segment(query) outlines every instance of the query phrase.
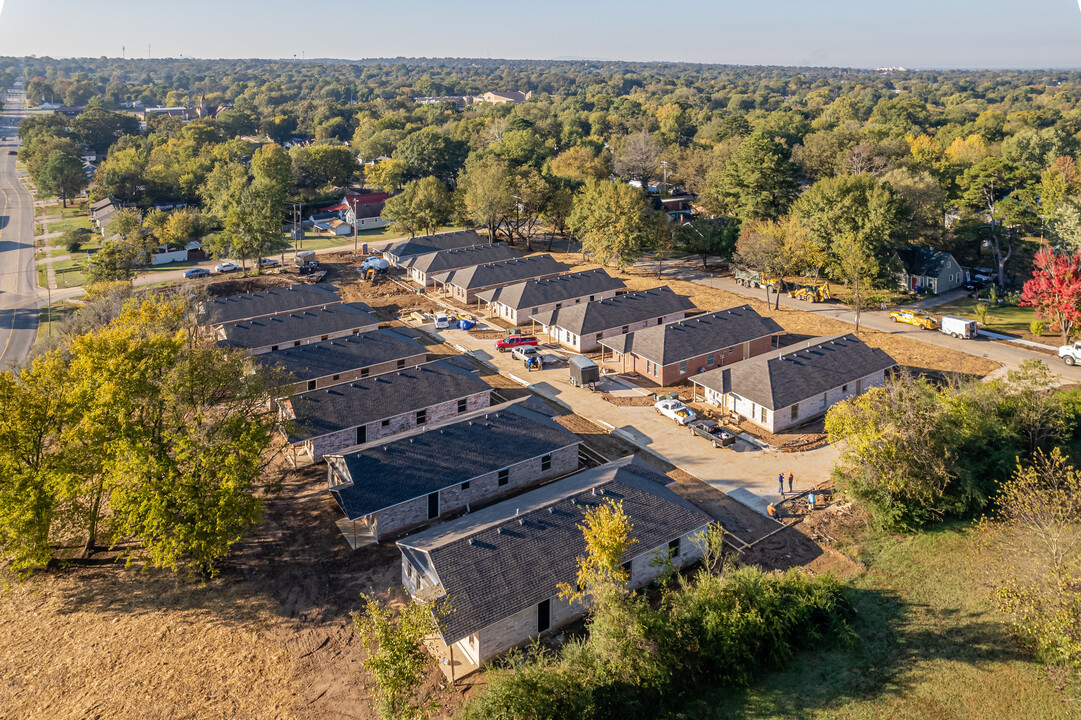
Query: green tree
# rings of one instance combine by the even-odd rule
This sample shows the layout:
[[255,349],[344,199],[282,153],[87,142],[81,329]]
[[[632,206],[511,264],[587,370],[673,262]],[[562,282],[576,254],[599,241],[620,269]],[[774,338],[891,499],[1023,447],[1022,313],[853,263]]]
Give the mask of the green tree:
[[398,608],[393,608],[388,601],[374,596],[361,594],[365,604],[364,611],[352,615],[354,627],[368,655],[363,667],[376,679],[376,697],[378,713],[385,720],[417,720],[428,717],[435,708],[434,697],[417,697],[426,671],[434,664],[423,643],[424,639],[438,631],[437,621],[431,610],[437,607],[410,600]]
[[720,171],[715,171],[707,177],[702,202],[712,213],[723,215],[734,215],[741,221],[776,218],[786,213],[791,203],[796,197],[798,188],[796,167],[790,162],[787,150],[774,140],[761,133],[755,133],[743,139],[736,151]]
[[675,235],[680,246],[686,251],[699,255],[702,261],[703,269],[707,267],[708,256],[717,256],[726,261],[730,259],[735,251],[737,234],[733,225],[720,226],[715,222],[703,219],[699,219],[676,227]]
[[83,191],[88,185],[88,180],[79,158],[66,153],[56,152],[48,160],[43,168],[39,178],[39,189],[48,193],[59,195],[62,200],[63,207],[67,207],[67,200]]
[[614,263],[622,269],[634,264],[640,253],[641,235],[644,228],[645,214],[645,205],[641,191],[624,183],[604,180],[600,181],[589,180],[575,197],[573,209],[568,220],[568,226],[582,244],[583,251],[591,253],[602,264]]
[[852,293],[852,304],[855,311],[855,333],[859,333],[861,315],[866,295],[872,288],[873,279],[879,274],[879,266],[872,251],[852,234],[846,234],[836,241],[834,251],[838,276],[842,278]]
[[415,182],[416,188],[412,201],[416,218],[426,234],[430,234],[449,221],[453,212],[453,199],[445,184],[433,175]]
[[377,189],[387,193],[397,192],[401,188],[405,174],[405,168],[402,162],[390,159],[377,162],[372,166],[366,167],[365,176],[368,184]]
[[407,233],[413,238],[423,227],[423,220],[420,216],[415,201],[417,193],[417,182],[410,182],[405,187],[402,192],[388,199],[384,206],[381,216],[384,220],[390,221],[390,229],[396,233]]
[[402,162],[405,168],[404,178],[408,180],[434,176],[445,182],[452,181],[464,162],[468,152],[468,147],[464,142],[452,139],[433,128],[423,128],[408,135],[401,140],[394,152],[393,159]]
[[218,256],[228,255],[240,260],[243,266],[247,261],[254,261],[256,270],[260,272],[259,260],[284,250],[289,244],[282,230],[282,198],[278,189],[257,182],[242,189],[235,204],[227,212],[224,227],[211,247]]
[[[784,241],[784,227],[775,221],[765,220],[755,220],[744,223],[736,244],[735,261],[741,266],[749,270],[760,273],[764,278],[782,277],[785,266]],[[765,291],[768,309],[770,303],[770,286],[765,284]],[[778,309],[780,300],[781,288],[777,286],[776,291]]]
[[75,138],[84,144],[100,152],[107,152],[114,143],[122,136],[138,134],[139,126],[137,118],[132,115],[91,108],[86,110],[75,117],[71,122],[71,131]]
[[495,242],[497,230],[501,221],[512,212],[514,204],[510,173],[505,163],[498,158],[490,157],[469,160],[458,181],[458,191],[466,214],[471,221],[487,229],[490,242]]
[[[1005,267],[1013,252],[1012,241],[1000,231],[1003,218],[1002,203],[1015,189],[1017,177],[1014,168],[1000,158],[989,157],[966,169],[959,182],[964,207],[970,211],[983,214],[988,218],[988,225],[997,263],[999,287],[1005,287]],[[1007,247],[1003,253],[1003,242]]]
[[251,171],[255,181],[279,192],[283,202],[292,182],[292,160],[287,152],[281,146],[274,144],[261,146],[254,154],[251,163]]

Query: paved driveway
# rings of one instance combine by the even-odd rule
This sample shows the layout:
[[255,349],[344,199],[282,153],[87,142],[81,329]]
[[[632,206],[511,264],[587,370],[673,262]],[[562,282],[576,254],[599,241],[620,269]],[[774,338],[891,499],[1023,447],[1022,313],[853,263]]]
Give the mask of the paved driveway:
[[[650,406],[616,406],[603,400],[603,395],[570,385],[565,353],[552,345],[541,345],[545,358],[545,370],[526,372],[523,363],[495,350],[495,340],[480,340],[463,331],[455,329],[437,331],[430,325],[423,328],[493,366],[502,374],[516,378],[539,394],[562,403],[578,414],[607,428],[723,491],[751,504],[738,490],[743,490],[771,501],[779,499],[777,492],[777,473],[795,473],[796,490],[829,478],[838,453],[835,447],[829,446],[801,453],[784,453],[760,448],[741,440],[732,448],[714,448],[704,439],[691,436],[689,430],[660,415]],[[618,385],[608,375],[603,382],[609,387],[628,387]],[[616,390],[620,395],[638,391]]]

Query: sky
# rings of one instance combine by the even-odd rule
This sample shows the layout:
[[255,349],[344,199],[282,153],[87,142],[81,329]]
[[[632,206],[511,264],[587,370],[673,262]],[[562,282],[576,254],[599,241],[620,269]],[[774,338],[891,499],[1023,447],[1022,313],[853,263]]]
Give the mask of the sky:
[[700,62],[754,65],[939,68],[1081,68],[1081,0],[894,0],[688,0],[664,3],[638,0],[535,0],[525,3],[514,0],[304,0],[180,0],[0,0],[0,55],[148,57],[281,58],[469,57],[550,59],[568,57],[611,60]]

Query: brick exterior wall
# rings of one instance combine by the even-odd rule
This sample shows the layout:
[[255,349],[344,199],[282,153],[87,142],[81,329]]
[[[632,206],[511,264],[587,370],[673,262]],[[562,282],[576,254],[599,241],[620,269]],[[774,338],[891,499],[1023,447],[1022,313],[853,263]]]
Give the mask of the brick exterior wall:
[[645,359],[631,354],[625,358],[627,370],[631,371],[662,386],[670,386],[688,379],[703,371],[731,364],[740,360],[768,352],[774,347],[774,336],[766,336],[733,347],[721,348],[714,352],[714,362],[710,365],[708,353],[687,360],[686,372],[680,372],[680,363],[672,363],[653,371]]
[[482,292],[526,281],[537,280],[556,276],[564,273],[561,272],[557,273],[551,273],[529,278],[520,279],[505,283],[484,287],[471,288],[467,290],[455,285],[445,285],[445,292],[459,302],[467,305],[476,301],[476,296]]
[[[498,471],[471,478],[468,489],[463,490],[457,485],[439,491],[439,516],[433,520],[428,517],[428,495],[419,497],[375,513],[368,517],[367,526],[371,528],[377,541],[383,541],[400,535],[405,531],[436,522],[441,518],[458,514],[466,510],[467,503],[473,509],[509,495],[513,495],[549,480],[572,473],[578,468],[578,443],[551,453],[551,468],[547,471],[541,471],[541,457],[536,457],[509,467],[508,483],[502,486],[498,484]],[[382,482],[386,479],[357,478],[356,482]]]
[[[772,433],[803,424],[809,420],[825,414],[829,408],[838,402],[884,384],[885,372],[880,371],[832,389],[825,393],[826,401],[823,407],[821,395],[797,403],[797,417],[792,419],[792,405],[772,411],[757,404],[735,393],[722,394],[710,389],[705,389],[705,401],[716,406],[731,410],[759,426]],[[766,415],[763,420],[763,409]]]
[[598,332],[577,336],[556,326],[541,326],[542,331],[549,335],[551,341],[578,352],[589,352],[600,349],[599,340],[605,338],[636,331],[644,328],[680,320],[686,318],[686,311],[680,311],[655,318],[651,318],[624,326],[619,326]]
[[608,291],[598,292],[577,297],[568,298],[560,301],[526,308],[515,309],[498,302],[491,304],[489,310],[497,316],[506,320],[515,326],[529,321],[530,316],[541,312],[545,312],[586,302],[603,300],[617,296],[616,288]]
[[[479,631],[479,660],[482,664],[511,649],[525,644],[542,633],[538,633],[538,605],[531,605]],[[668,543],[632,558],[630,584],[632,588],[644,587],[660,575],[662,568],[650,564],[651,559],[668,554]],[[550,600],[550,626],[546,633],[553,632],[583,616],[587,607],[581,603],[570,604],[554,595]],[[692,543],[691,538],[704,531],[707,526],[703,526],[680,537],[680,554],[672,559],[673,565],[679,568],[689,565],[701,558],[701,550]]]
[[427,353],[421,353],[401,359],[405,364],[400,366],[397,359],[386,362],[348,370],[336,375],[330,375],[314,378],[315,387],[308,386],[309,381],[301,381],[292,386],[291,394],[297,394],[316,389],[320,389],[361,379],[376,375],[395,371],[399,369],[414,367],[427,362]]
[[[347,329],[327,334],[294,339],[290,341],[276,344],[257,347],[249,350],[251,355],[259,355],[290,347],[310,344],[323,341],[330,340],[371,331],[378,329],[379,325],[377,321],[376,323],[351,329]],[[218,339],[224,340],[225,336],[223,331],[219,331]]]
[[[416,428],[416,412],[423,409],[427,411],[426,424],[432,424],[490,406],[490,389],[467,396],[466,409],[460,414],[458,410],[458,399],[452,400],[412,411],[366,424],[365,442],[391,437]],[[306,440],[302,444],[303,450],[317,463],[326,453],[339,452],[357,444],[357,425],[343,430]]]

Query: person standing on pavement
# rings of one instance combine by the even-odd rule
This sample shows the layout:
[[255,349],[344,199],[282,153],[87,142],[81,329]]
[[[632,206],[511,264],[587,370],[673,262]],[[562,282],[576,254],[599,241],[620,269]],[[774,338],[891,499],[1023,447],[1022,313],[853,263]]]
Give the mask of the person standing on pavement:
[[779,484],[779,488],[778,490],[779,494],[784,495],[784,476],[783,472],[779,473],[778,480]]
[[793,474],[791,471],[788,475],[788,489],[789,493],[793,493]]

